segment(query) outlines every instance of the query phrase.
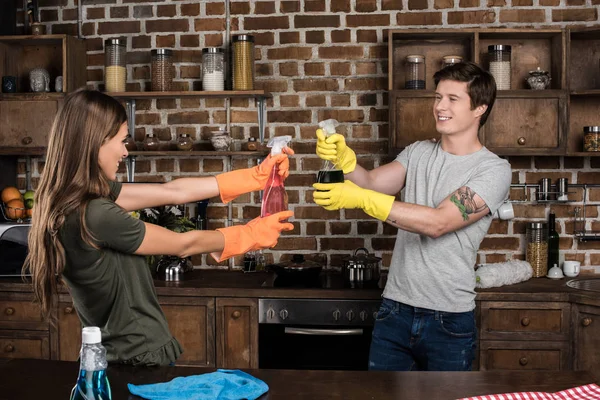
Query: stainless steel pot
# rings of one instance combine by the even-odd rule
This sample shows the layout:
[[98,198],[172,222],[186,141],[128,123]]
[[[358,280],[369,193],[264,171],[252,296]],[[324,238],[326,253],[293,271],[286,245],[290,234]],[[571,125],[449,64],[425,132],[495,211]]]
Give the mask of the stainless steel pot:
[[[366,248],[358,248],[354,253],[354,255],[344,258],[343,272],[345,280],[351,284],[378,283],[380,276],[380,264],[381,258],[369,253]],[[359,254],[362,250],[363,254]]]

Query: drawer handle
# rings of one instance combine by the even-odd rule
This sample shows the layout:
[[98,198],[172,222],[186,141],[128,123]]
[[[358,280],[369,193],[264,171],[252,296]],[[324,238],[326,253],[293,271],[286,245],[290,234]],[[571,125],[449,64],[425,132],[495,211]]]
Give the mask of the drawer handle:
[[591,325],[592,323],[592,318],[587,317],[582,320],[582,325],[586,327]]
[[233,319],[237,319],[241,316],[241,312],[237,310],[233,312],[231,316],[232,316]]
[[14,315],[15,311],[15,309],[11,307],[7,307],[5,310],[5,314],[9,316]]
[[34,140],[30,137],[28,136],[22,139],[22,143],[25,145],[28,145],[32,143],[33,141]]
[[73,307],[65,307],[64,312],[66,313],[64,314],[69,314],[73,313]]
[[521,322],[522,326],[528,326],[530,323],[530,319],[527,317],[523,317],[525,318],[522,318]]
[[528,359],[525,357],[523,357],[519,359],[519,362],[521,366],[524,366],[528,364]]
[[526,139],[523,137],[519,137],[517,141],[519,145],[525,145],[526,143]]
[[10,345],[5,346],[5,353],[11,353],[15,351],[15,347],[13,345],[9,344]]

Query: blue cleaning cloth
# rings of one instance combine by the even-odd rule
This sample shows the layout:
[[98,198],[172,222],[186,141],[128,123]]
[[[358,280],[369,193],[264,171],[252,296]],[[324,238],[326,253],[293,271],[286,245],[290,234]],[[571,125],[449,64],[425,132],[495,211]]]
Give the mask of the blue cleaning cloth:
[[220,369],[216,372],[184,377],[178,377],[168,382],[142,385],[128,384],[128,388],[131,393],[149,400],[240,400],[244,399],[255,400],[270,389],[267,384],[261,380],[239,370],[228,370]]

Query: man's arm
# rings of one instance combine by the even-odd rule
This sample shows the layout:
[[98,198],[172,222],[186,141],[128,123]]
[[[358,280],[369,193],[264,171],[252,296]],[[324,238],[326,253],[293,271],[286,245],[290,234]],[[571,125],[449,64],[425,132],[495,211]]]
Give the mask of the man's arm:
[[345,179],[350,180],[362,188],[394,196],[401,191],[405,184],[406,169],[400,162],[394,161],[369,171],[365,169],[357,164],[355,169],[350,173],[345,175]]
[[441,202],[437,208],[401,202],[394,202],[390,213],[386,220],[386,222],[400,229],[434,238],[439,237],[447,233],[456,231],[474,223],[487,215],[490,211],[484,200],[468,187],[464,186],[454,192]]

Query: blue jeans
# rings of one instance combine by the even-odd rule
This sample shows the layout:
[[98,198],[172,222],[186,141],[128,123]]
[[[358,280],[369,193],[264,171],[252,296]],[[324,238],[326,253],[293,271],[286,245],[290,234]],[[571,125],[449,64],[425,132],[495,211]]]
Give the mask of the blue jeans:
[[475,353],[477,331],[473,311],[461,313],[444,312],[414,307],[388,299],[384,298],[376,319],[370,350],[369,361],[369,370],[380,370],[403,371],[417,370],[426,371],[468,371],[472,369],[472,363]]

